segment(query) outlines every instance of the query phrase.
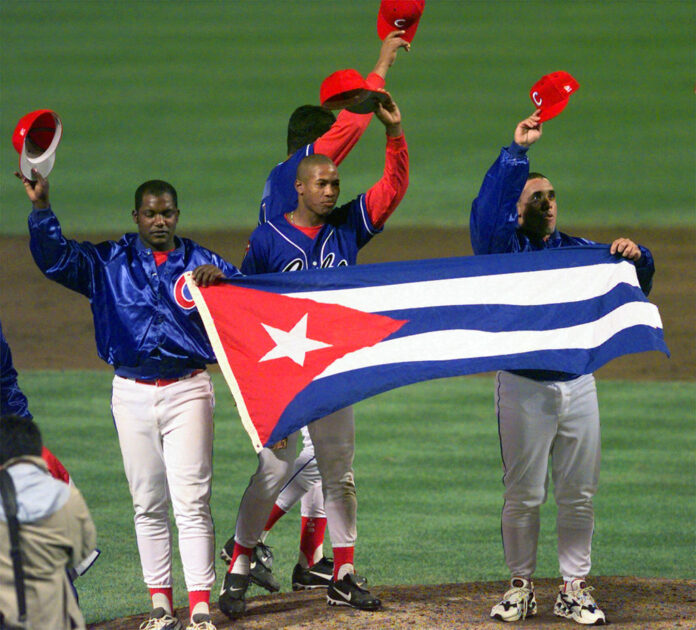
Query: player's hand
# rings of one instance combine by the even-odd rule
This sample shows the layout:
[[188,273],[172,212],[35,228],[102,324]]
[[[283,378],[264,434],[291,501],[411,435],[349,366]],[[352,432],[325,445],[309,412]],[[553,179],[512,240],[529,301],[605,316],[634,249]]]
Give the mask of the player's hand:
[[192,275],[193,279],[198,286],[207,287],[220,281],[225,278],[223,271],[216,266],[211,264],[206,264],[198,267],[193,270]]
[[34,208],[39,209],[45,209],[50,206],[49,197],[49,185],[48,180],[43,177],[36,169],[32,169],[32,173],[36,180],[32,181],[25,177],[20,172],[15,172],[15,176],[22,181],[27,195],[31,201]]
[[616,254],[636,262],[641,258],[642,254],[638,245],[628,238],[618,238],[611,244],[610,251],[612,255]]
[[388,34],[383,41],[378,60],[373,72],[386,79],[387,71],[395,61],[397,52],[399,48],[404,48],[408,53],[411,44],[400,36],[406,32],[402,30],[395,30]]
[[514,142],[519,145],[524,147],[528,147],[535,143],[542,136],[542,123],[539,121],[541,109],[537,109],[532,115],[518,123],[514,133]]
[[382,103],[378,103],[377,109],[375,110],[375,114],[380,121],[385,125],[387,135],[397,137],[403,133],[401,125],[401,116],[399,108],[388,92],[385,92],[388,96],[387,100]]

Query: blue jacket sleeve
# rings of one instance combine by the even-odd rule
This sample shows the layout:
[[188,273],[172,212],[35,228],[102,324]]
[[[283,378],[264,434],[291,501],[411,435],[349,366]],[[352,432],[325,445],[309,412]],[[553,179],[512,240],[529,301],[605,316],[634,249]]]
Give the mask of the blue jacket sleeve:
[[222,270],[226,278],[231,278],[242,275],[239,269],[234,265],[230,263],[223,258],[219,255],[214,252],[211,252],[212,263],[220,269]]
[[64,237],[57,217],[50,208],[41,210],[35,209],[30,213],[28,221],[30,236],[30,249],[33,257],[38,267],[48,278],[90,298],[93,294],[94,284],[94,269],[98,254],[94,245],[90,243],[79,243]]
[[641,258],[635,263],[638,280],[641,288],[646,296],[649,295],[652,288],[652,282],[655,269],[653,256],[649,249],[641,245],[639,245],[641,252]]
[[486,173],[478,195],[473,201],[470,217],[470,237],[475,254],[501,253],[515,251],[517,220],[517,202],[526,182],[529,171],[529,163],[526,155],[527,149],[513,142],[509,147],[503,148],[497,160]]
[[24,418],[32,419],[32,414],[29,412],[27,399],[18,384],[18,376],[13,364],[11,352],[10,348],[5,338],[0,323],[0,412],[2,416],[13,415]]

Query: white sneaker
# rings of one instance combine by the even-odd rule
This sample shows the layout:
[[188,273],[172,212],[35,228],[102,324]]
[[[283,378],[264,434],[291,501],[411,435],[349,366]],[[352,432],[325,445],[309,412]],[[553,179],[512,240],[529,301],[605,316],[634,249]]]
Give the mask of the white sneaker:
[[502,600],[492,608],[490,616],[495,619],[506,622],[518,621],[537,614],[537,605],[535,596],[533,583],[527,579],[516,577],[510,581],[511,587],[504,595]]
[[571,619],[580,624],[587,625],[606,625],[606,618],[603,612],[597,605],[590,592],[593,588],[587,586],[585,580],[577,578],[570,581],[559,587],[559,593],[556,600],[554,608],[554,614],[558,616]]
[[213,624],[210,615],[206,613],[199,613],[192,616],[190,623],[186,628],[186,630],[216,630],[216,628]]
[[179,620],[175,617],[166,612],[164,608],[160,607],[152,610],[149,618],[142,623],[139,627],[139,630],[182,630],[182,626]]

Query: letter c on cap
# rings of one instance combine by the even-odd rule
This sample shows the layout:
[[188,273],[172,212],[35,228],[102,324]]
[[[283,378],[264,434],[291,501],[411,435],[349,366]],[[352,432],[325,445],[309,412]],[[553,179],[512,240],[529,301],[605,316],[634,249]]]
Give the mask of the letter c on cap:
[[541,106],[543,99],[538,95],[540,94],[536,91],[532,93],[532,97],[533,101],[537,106]]
[[405,18],[400,18],[396,20],[395,19],[394,24],[395,26],[401,29],[405,26],[406,22]]

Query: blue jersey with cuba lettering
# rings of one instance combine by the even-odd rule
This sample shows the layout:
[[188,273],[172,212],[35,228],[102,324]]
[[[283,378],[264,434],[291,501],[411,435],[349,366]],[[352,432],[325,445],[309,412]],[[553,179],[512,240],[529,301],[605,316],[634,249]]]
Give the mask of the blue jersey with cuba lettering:
[[116,374],[128,378],[177,378],[216,360],[197,310],[185,286],[184,273],[204,264],[216,264],[229,278],[240,274],[239,270],[218,255],[188,239],[175,237],[175,249],[169,253],[165,262],[157,266],[151,250],[142,243],[138,234],[126,234],[117,241],[107,241],[96,244],[71,240],[64,237],[57,217],[50,208],[31,211],[29,216],[30,248],[37,266],[49,278],[87,297],[90,302],[94,322],[97,351],[100,358],[114,366]]
[[241,272],[247,275],[252,274],[327,268],[356,264],[358,251],[377,233],[382,230],[374,227],[366,207],[365,194],[361,194],[354,200],[333,210],[315,238],[311,238],[287,221],[284,215],[272,219],[257,227],[250,237],[249,246],[241,267]]

